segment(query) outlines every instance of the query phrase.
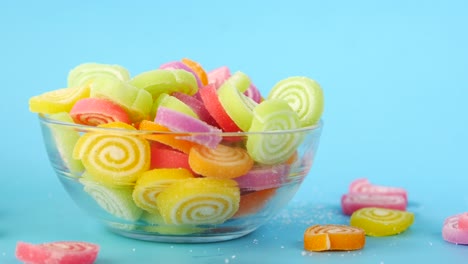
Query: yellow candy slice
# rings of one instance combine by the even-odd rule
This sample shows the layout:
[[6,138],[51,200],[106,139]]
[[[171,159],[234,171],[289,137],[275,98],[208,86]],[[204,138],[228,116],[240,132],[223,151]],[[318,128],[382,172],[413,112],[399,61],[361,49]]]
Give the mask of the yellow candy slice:
[[356,211],[351,215],[350,221],[350,225],[355,227],[359,227],[363,229],[368,236],[386,236],[395,235],[403,232],[411,226],[414,220],[414,214],[410,212],[389,209],[369,207],[367,208],[363,208]]
[[69,112],[73,106],[78,100],[89,97],[90,93],[90,89],[89,86],[77,86],[75,87],[65,88],[51,91],[43,93],[43,94],[31,97],[29,101],[29,110],[36,113],[51,114],[63,112]]
[[175,182],[193,177],[192,173],[186,169],[180,168],[171,168],[167,169],[155,169],[147,171],[141,174],[141,175],[136,182],[134,190],[132,195],[135,202],[139,207],[149,212],[154,214],[159,213],[156,202],[156,198],[158,194],[170,185]]
[[234,180],[228,179],[200,178],[192,178],[186,180],[175,182],[159,194],[156,200],[159,211],[165,222],[168,224],[182,225],[187,224],[220,224],[224,222],[235,214],[239,207],[240,197],[240,192],[239,188]]
[[[117,130],[113,133],[99,130],[85,134],[78,140],[73,151],[73,158],[81,160],[86,170],[98,180],[106,184],[115,185],[122,185],[133,184],[141,173],[148,170],[150,165],[150,145],[146,140],[132,134]],[[137,130],[130,125],[120,122],[114,122],[97,126],[105,128],[119,128],[129,130]]]

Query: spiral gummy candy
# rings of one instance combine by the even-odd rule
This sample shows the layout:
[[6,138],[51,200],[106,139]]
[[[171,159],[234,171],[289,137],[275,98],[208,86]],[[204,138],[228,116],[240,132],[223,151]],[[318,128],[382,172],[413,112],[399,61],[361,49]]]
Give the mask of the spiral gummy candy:
[[[247,151],[254,160],[260,163],[267,164],[273,164],[283,162],[292,156],[303,139],[300,132],[292,133],[284,132],[291,129],[296,129],[300,127],[300,122],[297,115],[285,101],[272,99],[264,101],[253,109],[254,117],[249,132],[252,132],[248,136],[246,144]],[[253,132],[264,132],[268,131],[272,133],[258,134]]]
[[123,67],[119,65],[115,65],[96,63],[83,63],[70,70],[68,77],[68,87],[73,87],[86,85],[95,80],[102,77],[109,78],[115,78],[124,82],[129,81],[130,77],[128,70]]
[[[89,132],[83,135],[75,145],[73,157],[82,161],[85,168],[98,180],[104,183],[114,185],[131,184],[135,182],[139,174],[149,169],[150,163],[150,147],[147,141],[135,135],[120,133],[111,134],[97,130],[94,132]],[[104,128],[123,128],[130,130],[137,130],[128,124],[117,122],[113,122],[97,126]]]
[[311,251],[343,250],[355,250],[362,249],[365,244],[365,233],[363,229],[355,227],[343,225],[329,224],[327,225],[316,225],[308,227],[304,233],[304,249]]
[[228,179],[200,178],[193,178],[176,182],[169,186],[157,196],[156,200],[159,211],[166,223],[178,225],[183,224],[220,224],[224,222],[235,214],[239,207],[240,195],[240,191],[235,181]]
[[174,182],[187,179],[189,178],[193,178],[193,176],[188,170],[184,169],[176,169],[155,169],[144,172],[139,178],[136,182],[132,195],[136,205],[145,210],[151,213],[158,213],[158,208],[156,204],[156,198],[159,194],[162,191]]
[[355,227],[359,227],[365,230],[367,236],[384,236],[395,235],[403,232],[407,229],[413,224],[414,218],[414,214],[410,212],[389,209],[370,207],[366,207],[368,208],[363,208],[356,211],[351,215],[350,221],[350,225]]
[[279,81],[271,90],[268,96],[268,99],[281,99],[287,101],[293,110],[297,112],[302,126],[304,127],[316,124],[319,120],[322,114],[324,106],[323,92],[320,86],[316,81],[306,77],[298,76],[293,76]]
[[107,186],[93,180],[93,175],[84,174],[86,175],[78,180],[83,184],[85,192],[89,194],[94,199],[98,205],[108,213],[118,218],[130,221],[136,221],[142,214],[143,210],[136,206],[132,198],[132,188],[128,186]]
[[239,147],[232,147],[219,144],[214,148],[210,148],[198,145],[191,148],[189,155],[189,163],[192,169],[197,173],[206,177],[225,178],[235,178],[246,174],[252,167],[254,163],[252,159],[244,149]]
[[46,114],[51,114],[63,112],[69,112],[77,101],[81,99],[89,96],[90,90],[89,86],[75,86],[77,87],[72,87],[55,90],[51,91],[35,96],[31,97],[29,101],[29,108],[31,112],[41,113]]
[[15,254],[18,259],[24,263],[39,264],[93,264],[97,257],[100,249],[99,245],[87,242],[75,241],[64,241],[48,242],[39,244],[35,244],[19,241],[16,246],[16,250]]

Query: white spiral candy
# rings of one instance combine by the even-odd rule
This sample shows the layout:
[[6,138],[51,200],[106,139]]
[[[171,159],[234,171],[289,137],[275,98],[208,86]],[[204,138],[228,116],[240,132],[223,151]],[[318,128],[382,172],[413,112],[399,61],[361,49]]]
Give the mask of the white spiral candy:
[[292,108],[298,114],[302,127],[313,125],[318,122],[323,112],[324,104],[323,92],[319,84],[313,80],[306,77],[297,76],[293,77],[290,77],[280,81],[273,87],[267,99],[281,99],[287,101]]
[[286,161],[296,150],[304,136],[299,132],[286,131],[296,129],[300,127],[300,122],[297,115],[286,102],[282,100],[271,99],[262,102],[258,106],[254,108],[254,117],[249,132],[265,132],[263,133],[253,133],[248,136],[246,147],[251,157],[257,162],[265,164],[273,164]]

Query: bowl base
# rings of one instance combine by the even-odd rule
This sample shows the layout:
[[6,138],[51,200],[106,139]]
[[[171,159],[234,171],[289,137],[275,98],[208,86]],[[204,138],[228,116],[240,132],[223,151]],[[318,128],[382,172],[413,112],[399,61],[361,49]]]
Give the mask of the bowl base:
[[140,232],[133,230],[127,230],[114,227],[110,226],[106,226],[110,231],[118,235],[134,239],[147,241],[169,243],[206,243],[219,242],[231,240],[239,238],[251,233],[256,229],[245,230],[241,230],[229,232],[216,233],[210,234],[209,233],[185,235],[171,235],[155,233],[144,232]]

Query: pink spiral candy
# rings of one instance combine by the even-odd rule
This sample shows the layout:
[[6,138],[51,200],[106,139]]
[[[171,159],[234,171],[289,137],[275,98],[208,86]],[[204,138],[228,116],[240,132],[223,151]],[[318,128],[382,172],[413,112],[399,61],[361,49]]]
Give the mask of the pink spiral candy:
[[16,249],[16,257],[25,263],[43,263],[66,264],[91,264],[95,262],[99,251],[99,245],[86,242],[72,241],[58,241],[56,242],[51,242],[39,244],[32,244],[24,242],[18,242]]
[[366,207],[373,207],[391,209],[405,211],[407,206],[407,202],[405,198],[400,195],[389,195],[374,193],[351,193],[347,194],[344,194],[341,199],[341,204],[343,213],[350,216],[353,212]]
[[468,230],[467,226],[468,218],[468,213],[463,213],[461,214],[453,215],[448,217],[444,222],[442,229],[442,236],[445,241],[456,244],[468,244]]
[[72,117],[75,123],[86,125],[95,126],[112,122],[116,122],[118,121],[129,124],[131,123],[130,117],[123,107],[109,100],[101,98],[85,98],[76,102],[70,112],[70,116]]
[[363,178],[359,179],[357,179],[353,181],[350,185],[349,189],[349,193],[369,193],[387,195],[402,195],[407,202],[407,192],[405,189],[397,187],[383,186],[371,184],[367,179]]

